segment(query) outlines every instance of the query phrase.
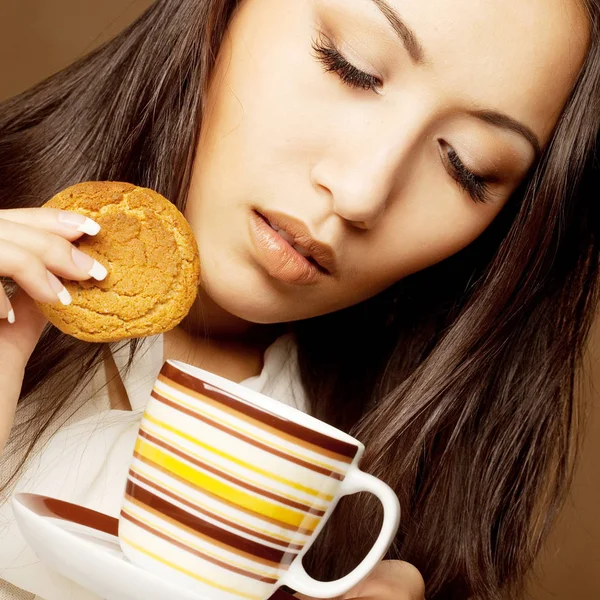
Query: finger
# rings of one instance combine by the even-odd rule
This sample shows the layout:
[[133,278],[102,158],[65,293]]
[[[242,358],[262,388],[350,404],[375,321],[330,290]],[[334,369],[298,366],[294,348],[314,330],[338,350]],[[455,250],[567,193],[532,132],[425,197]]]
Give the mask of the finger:
[[15,314],[11,303],[2,284],[0,282],[0,319],[7,319],[8,323],[10,324],[14,323],[15,319]]
[[0,275],[8,277],[12,279],[33,298],[41,302],[50,303],[60,300],[64,304],[69,304],[71,299],[69,294],[57,277],[47,270],[46,265],[38,256],[22,247],[0,239]]
[[23,208],[21,209],[9,209],[0,211],[0,218],[43,230],[60,236],[71,241],[80,238],[83,234],[96,235],[100,230],[100,225],[95,221],[79,213],[72,211],[67,211],[54,208]]
[[413,565],[407,562],[399,560],[387,560],[380,563],[380,576],[390,581],[402,582],[405,587],[410,591],[412,597],[420,599],[425,595],[425,585],[424,580],[419,570]]
[[343,597],[344,600],[366,600],[373,598],[380,600],[423,600],[425,591],[425,585],[419,570],[411,564],[400,560],[386,560],[379,563],[367,578]]
[[[107,274],[106,268],[93,258],[82,252],[65,239],[42,230],[11,221],[0,219],[0,239],[15,245],[25,246],[27,250],[37,255],[46,265],[49,270],[62,277],[79,281],[93,277],[98,280],[103,280]],[[0,270],[2,267],[3,259],[0,259]]]

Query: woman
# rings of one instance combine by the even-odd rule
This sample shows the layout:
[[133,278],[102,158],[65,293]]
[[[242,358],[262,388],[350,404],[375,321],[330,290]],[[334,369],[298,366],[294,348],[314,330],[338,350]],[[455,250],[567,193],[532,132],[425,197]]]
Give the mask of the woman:
[[[81,180],[124,180],[156,189],[185,211],[198,240],[203,269],[199,300],[182,326],[164,336],[164,356],[187,360],[241,382],[269,379],[267,346],[279,352],[285,339],[293,365],[276,369],[283,390],[301,379],[306,411],[356,435],[368,447],[362,467],[387,481],[398,493],[403,510],[401,530],[387,558],[365,584],[347,596],[381,600],[423,597],[421,572],[428,598],[514,598],[568,489],[580,413],[574,399],[575,383],[596,302],[598,266],[597,209],[600,72],[600,3],[596,0],[510,0],[501,3],[383,0],[166,0],[156,2],[137,22],[111,42],[24,94],[6,102],[0,112],[0,272],[23,288],[0,315],[11,318],[0,327],[4,440],[19,396],[18,418],[5,451],[5,489],[23,479],[19,464],[42,430],[62,432],[78,407],[90,411],[89,395],[79,393],[106,363],[112,408],[135,407],[124,380],[143,357],[142,344],[128,341],[129,359],[115,365],[106,348],[73,340],[45,327],[30,298],[55,301],[62,284],[47,273],[78,280],[87,279],[91,261],[73,255],[70,243],[82,233],[39,205],[59,190]],[[335,577],[352,568],[371,544],[377,508],[368,497],[343,502],[305,562],[315,577]]]

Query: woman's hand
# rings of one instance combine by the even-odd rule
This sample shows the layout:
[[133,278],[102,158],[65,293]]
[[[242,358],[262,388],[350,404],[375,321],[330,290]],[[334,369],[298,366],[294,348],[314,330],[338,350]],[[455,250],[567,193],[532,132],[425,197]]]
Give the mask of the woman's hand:
[[77,213],[48,208],[29,208],[23,209],[0,210],[0,276],[11,278],[19,285],[20,290],[10,302],[0,282],[0,454],[9,436],[22,384],[25,367],[47,322],[32,299],[48,303],[56,302],[70,304],[70,296],[56,275],[73,280],[80,281],[93,277],[99,280],[106,278],[106,269],[94,260],[77,249],[72,243],[84,234],[95,235],[101,229],[95,222]]
[[[381,562],[364,581],[337,600],[424,600],[425,587],[423,579],[418,570],[410,564],[402,561],[391,560]],[[298,593],[294,595],[301,600],[314,600],[307,596]]]

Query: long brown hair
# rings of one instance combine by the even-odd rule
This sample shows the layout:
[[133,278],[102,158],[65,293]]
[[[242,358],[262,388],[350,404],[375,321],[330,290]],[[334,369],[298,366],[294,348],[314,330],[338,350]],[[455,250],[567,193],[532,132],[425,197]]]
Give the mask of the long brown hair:
[[[592,26],[592,45],[572,94],[539,163],[490,228],[471,246],[440,264],[407,278],[377,297],[337,313],[295,323],[301,371],[312,414],[356,435],[368,448],[361,466],[394,486],[403,507],[401,530],[387,557],[412,561],[425,577],[428,598],[500,598],[516,589],[534,559],[570,484],[581,414],[576,395],[584,346],[597,303],[599,247],[598,224],[600,89],[600,3],[586,0]],[[203,101],[219,46],[237,0],[159,0],[115,39],[30,90],[0,105],[0,207],[38,206],[62,188],[82,180],[122,180],[156,189],[183,209],[204,108]],[[19,407],[24,415],[11,438],[11,451],[27,455],[43,430],[73,409],[64,402],[102,363],[103,345],[82,343],[48,326],[27,366]],[[349,570],[365,553],[377,528],[378,506],[368,496],[343,500],[305,561],[311,574],[328,580]],[[17,474],[14,469],[4,477],[5,490]],[[140,343],[130,340],[130,364]]]

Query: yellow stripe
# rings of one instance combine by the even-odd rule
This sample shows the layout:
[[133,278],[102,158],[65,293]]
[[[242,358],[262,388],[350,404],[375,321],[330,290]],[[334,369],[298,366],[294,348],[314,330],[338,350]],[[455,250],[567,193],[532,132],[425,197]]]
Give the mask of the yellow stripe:
[[309,516],[305,513],[290,509],[256,497],[240,489],[224,483],[213,477],[190,466],[179,459],[164,452],[158,448],[147,443],[142,438],[138,438],[136,445],[136,451],[149,460],[158,464],[177,475],[223,499],[258,513],[297,527],[301,527],[313,531],[321,519]]
[[[204,548],[198,546],[177,536],[156,524],[150,522],[135,512],[131,510],[131,507],[127,507],[126,512],[149,527],[180,543],[217,560],[227,563],[231,566],[244,570],[263,577],[274,578],[280,577],[279,569],[275,569],[275,574],[257,570],[249,566],[239,564],[229,558],[224,558]],[[238,573],[238,575],[244,576],[243,575]]]
[[165,521],[184,531],[188,532],[192,535],[212,545],[232,553],[237,554],[242,557],[270,568],[278,568],[282,570],[286,570],[290,565],[279,562],[275,559],[264,558],[252,553],[246,551],[241,548],[228,544],[227,542],[218,540],[193,528],[191,523],[186,525],[170,516],[163,513],[149,505],[145,504],[139,500],[126,493],[124,505],[125,511],[129,505],[132,504],[162,521]]
[[200,576],[155,554],[133,542],[125,537],[121,536],[121,540],[136,550],[165,565],[173,569],[178,571],[214,588],[246,598],[250,600],[262,600],[262,596],[248,594],[236,589],[227,587]]
[[[346,471],[340,471],[330,464],[324,463],[294,452],[288,449],[277,445],[271,441],[260,437],[253,432],[249,432],[227,421],[220,420],[212,414],[197,409],[197,405],[195,406],[189,404],[172,395],[160,388],[156,387],[157,393],[184,407],[193,412],[214,420],[221,424],[226,426],[235,431],[282,452],[316,466],[318,466],[343,476],[345,476]],[[324,477],[328,476],[320,474]]]
[[[139,468],[141,461],[135,461],[138,463],[133,467],[134,477],[136,472],[142,476],[152,481],[161,487],[166,489],[179,497],[183,498],[193,504],[225,519],[228,521],[237,520],[239,521],[239,517],[227,514],[208,506],[172,487],[162,481],[159,481],[149,473]],[[248,528],[281,541],[287,544],[300,543],[300,540],[286,537],[270,531],[259,528],[252,524],[246,523],[240,523]]]
[[[179,437],[184,439],[247,469],[270,478],[278,480],[287,485],[319,497],[319,492],[305,487],[253,466],[212,447],[154,417],[146,411],[145,419],[157,426],[166,430]],[[311,501],[290,495],[280,490],[266,486],[260,482],[253,481],[235,472],[229,471],[225,472],[247,483],[258,486],[273,493],[277,494],[290,500],[305,504],[310,503]],[[172,445],[188,455],[189,451],[170,440],[153,431],[148,431],[163,441]],[[222,471],[226,468],[203,457],[201,459],[211,466]],[[312,507],[325,512],[329,507],[315,504],[311,504]],[[322,497],[331,501],[333,496]]]

